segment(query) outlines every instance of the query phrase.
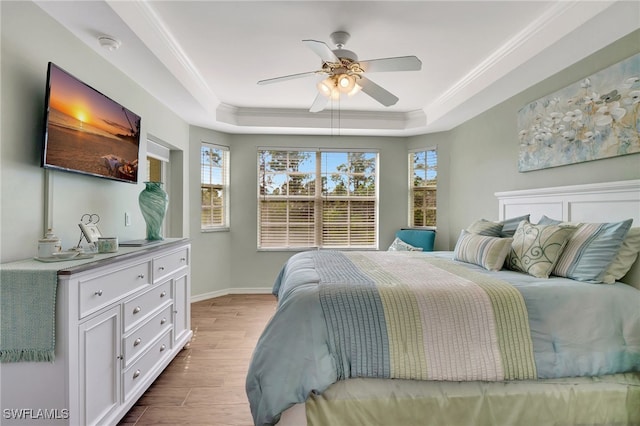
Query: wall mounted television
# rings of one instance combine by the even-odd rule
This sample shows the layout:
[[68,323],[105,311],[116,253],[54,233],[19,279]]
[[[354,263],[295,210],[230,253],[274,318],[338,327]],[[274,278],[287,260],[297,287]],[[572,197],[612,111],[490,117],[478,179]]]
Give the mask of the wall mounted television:
[[76,78],[53,63],[49,62],[48,66],[45,105],[45,128],[41,162],[41,167],[67,171],[137,184],[140,139],[141,117]]

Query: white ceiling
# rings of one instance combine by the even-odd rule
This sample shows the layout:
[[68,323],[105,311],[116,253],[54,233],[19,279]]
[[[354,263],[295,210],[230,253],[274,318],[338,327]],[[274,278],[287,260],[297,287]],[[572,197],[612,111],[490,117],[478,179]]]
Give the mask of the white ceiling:
[[[448,130],[568,66],[640,27],[640,2],[631,1],[277,1],[98,1],[36,1],[39,6],[73,33],[190,124],[233,133],[380,135],[405,136]],[[384,107],[364,93],[329,104],[325,111],[318,113],[307,112],[317,93],[315,76],[268,85],[257,85],[258,80],[320,69],[320,58],[301,43],[305,39],[321,40],[331,46],[329,35],[339,29],[352,34],[345,48],[354,51],[361,60],[416,55],[423,63],[421,71],[367,74],[368,78],[401,98],[394,106]],[[96,38],[101,34],[117,38],[123,43],[116,52],[101,48]]]

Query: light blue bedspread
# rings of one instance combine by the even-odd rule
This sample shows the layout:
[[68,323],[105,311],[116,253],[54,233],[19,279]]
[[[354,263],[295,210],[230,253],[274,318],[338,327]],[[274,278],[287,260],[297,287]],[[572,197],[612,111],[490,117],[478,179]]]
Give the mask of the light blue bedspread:
[[[640,291],[628,285],[617,283],[613,285],[589,284],[563,278],[537,279],[528,275],[511,271],[489,272],[473,265],[463,264],[474,270],[510,282],[522,295],[527,309],[535,362],[538,378],[551,378],[581,376],[595,376],[640,370]],[[246,387],[255,424],[260,425],[277,423],[281,412],[296,403],[305,401],[311,392],[321,393],[339,378],[335,354],[331,353],[329,341],[330,335],[320,301],[320,276],[316,268],[315,251],[295,254],[283,268],[275,283],[273,293],[279,297],[278,309],[261,336],[254,352],[247,378]],[[392,256],[432,256],[451,259],[451,252],[417,253],[388,253]]]

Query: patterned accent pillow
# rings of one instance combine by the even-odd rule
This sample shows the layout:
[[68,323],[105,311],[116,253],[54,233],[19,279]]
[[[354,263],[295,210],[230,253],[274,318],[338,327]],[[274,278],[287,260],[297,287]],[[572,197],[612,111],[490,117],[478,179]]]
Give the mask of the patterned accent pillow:
[[513,238],[501,238],[491,237],[470,233],[466,230],[462,230],[454,250],[454,260],[475,264],[491,271],[499,271],[503,266],[507,255],[511,249]]
[[506,261],[507,268],[516,271],[520,271],[539,278],[548,278],[552,271],[570,237],[574,233],[576,228],[572,226],[548,225],[535,225],[527,221],[522,221],[514,233],[512,247]]
[[519,224],[524,220],[529,221],[531,216],[528,214],[522,216],[506,219],[500,222],[504,226],[500,232],[500,236],[504,238],[514,237],[513,236]]
[[611,223],[584,223],[579,226],[568,242],[553,271],[556,275],[582,281],[597,283],[602,283],[605,272],[616,256],[622,245],[623,241],[631,226],[632,218],[624,221]]
[[624,239],[621,247],[613,261],[606,271],[602,280],[604,283],[611,284],[625,276],[636,260],[640,251],[640,227],[635,227],[630,229]]
[[423,251],[423,248],[413,246],[401,240],[400,238],[396,237],[392,244],[389,246],[388,251]]
[[481,219],[474,222],[466,228],[468,232],[481,235],[495,237],[500,237],[500,233],[504,225],[501,223],[494,222],[483,219]]

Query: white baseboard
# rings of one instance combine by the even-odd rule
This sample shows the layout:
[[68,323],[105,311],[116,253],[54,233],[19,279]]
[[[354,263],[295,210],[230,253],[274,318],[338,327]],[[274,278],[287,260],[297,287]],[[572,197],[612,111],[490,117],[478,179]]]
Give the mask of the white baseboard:
[[271,288],[260,287],[258,288],[230,288],[202,294],[198,295],[192,295],[190,299],[191,303],[232,294],[271,294]]

